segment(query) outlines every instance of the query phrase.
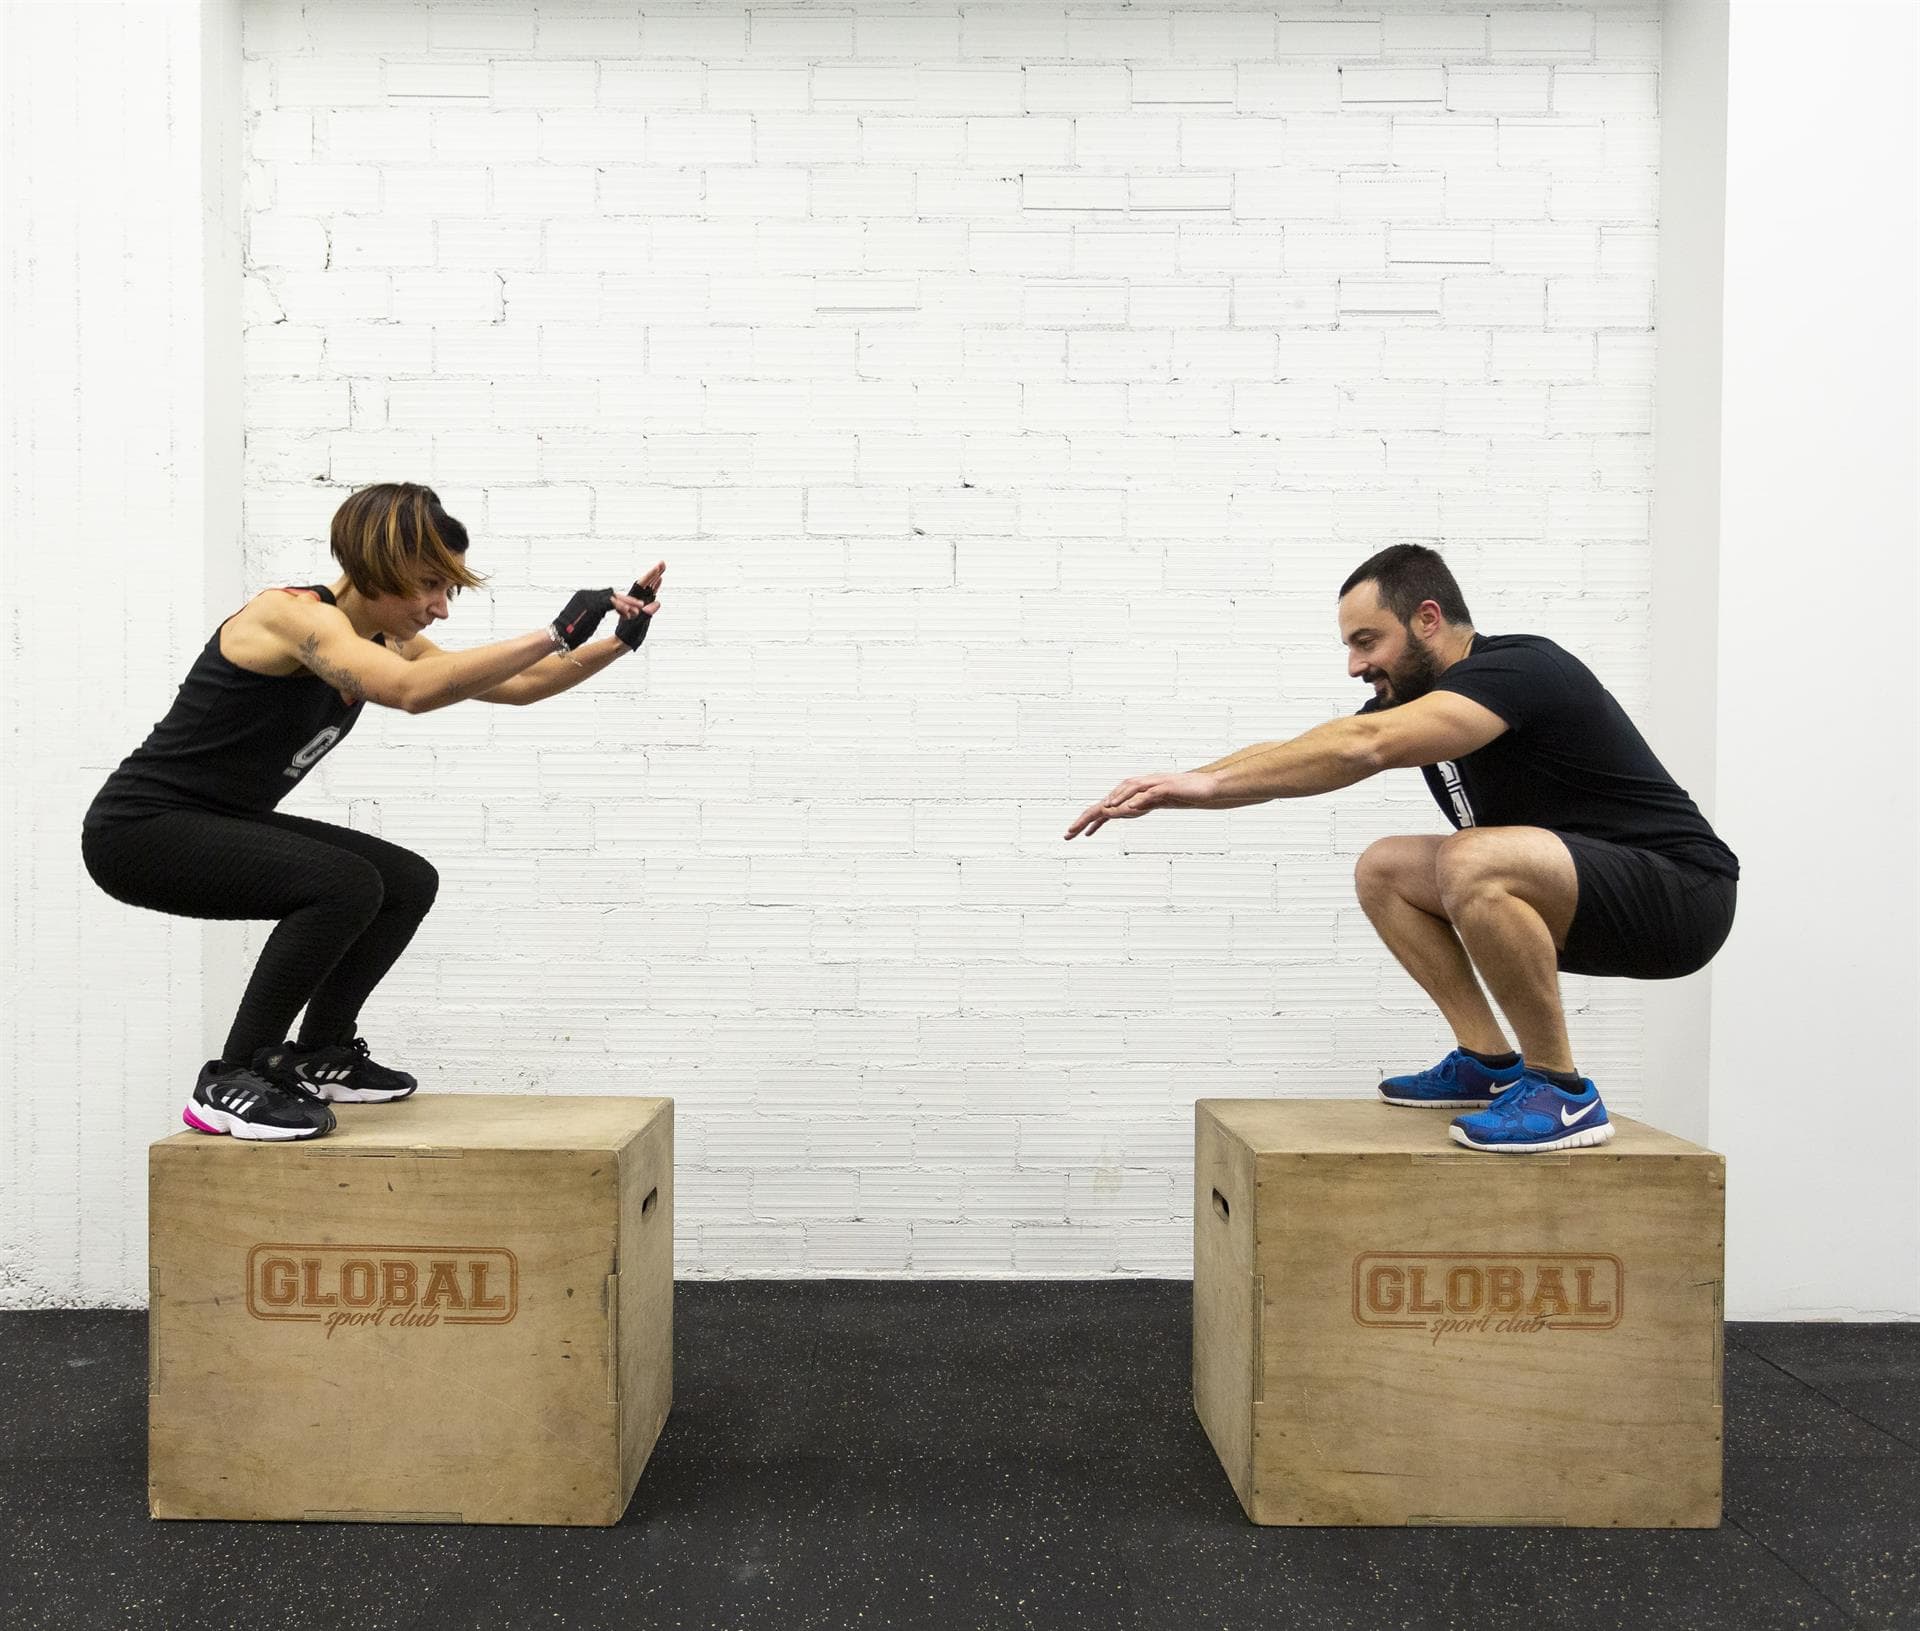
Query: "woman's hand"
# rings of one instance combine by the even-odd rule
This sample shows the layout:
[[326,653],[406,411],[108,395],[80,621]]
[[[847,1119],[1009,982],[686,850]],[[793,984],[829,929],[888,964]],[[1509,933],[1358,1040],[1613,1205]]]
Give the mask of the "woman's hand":
[[639,604],[633,613],[623,616],[615,628],[615,636],[629,651],[636,650],[646,637],[651,618],[660,610],[659,596],[666,563],[662,561],[635,581],[629,594]]
[[617,609],[623,617],[638,614],[642,604],[631,594],[618,594],[610,588],[576,591],[548,629],[558,647],[570,652],[589,640],[608,611]]

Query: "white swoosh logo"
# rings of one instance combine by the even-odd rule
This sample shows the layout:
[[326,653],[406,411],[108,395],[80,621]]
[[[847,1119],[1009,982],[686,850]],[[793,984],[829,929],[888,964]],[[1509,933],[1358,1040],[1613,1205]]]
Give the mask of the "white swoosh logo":
[[1563,1126],[1572,1126],[1599,1107],[1600,1102],[1598,1098],[1575,1114],[1569,1114],[1566,1105],[1561,1107],[1560,1116]]

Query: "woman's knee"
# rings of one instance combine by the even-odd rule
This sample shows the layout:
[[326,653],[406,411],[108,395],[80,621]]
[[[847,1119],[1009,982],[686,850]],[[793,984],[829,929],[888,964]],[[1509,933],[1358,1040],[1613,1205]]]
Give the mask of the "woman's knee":
[[384,907],[388,896],[387,884],[379,868],[359,857],[343,856],[321,895],[323,907],[329,907],[361,928],[371,923]]
[[410,852],[402,852],[404,860],[394,867],[387,886],[388,902],[397,907],[403,905],[418,915],[424,915],[432,906],[437,896],[440,880],[437,869],[423,858]]
[[378,873],[383,889],[383,908],[389,915],[403,913],[417,917],[424,914],[432,905],[439,887],[439,874],[433,865],[415,852],[387,841],[373,840],[355,854],[358,863]]

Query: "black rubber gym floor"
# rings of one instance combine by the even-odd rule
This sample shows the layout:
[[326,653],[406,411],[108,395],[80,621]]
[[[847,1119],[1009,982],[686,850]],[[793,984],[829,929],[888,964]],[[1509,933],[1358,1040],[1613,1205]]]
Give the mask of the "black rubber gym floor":
[[145,1507],[145,1321],[137,1312],[0,1313],[0,1625],[7,1627],[394,1627],[736,1628],[1085,1627],[1106,1631],[1237,1631],[1241,1628],[1628,1628],[1632,1631],[1920,1626],[1920,1325],[1732,1325],[1726,1349],[1727,1520],[1718,1531],[1276,1530],[1247,1524],[1191,1410],[1188,1285],[1184,1282],[684,1282],[678,1289],[676,1404],[624,1522],[608,1530],[150,1522]]

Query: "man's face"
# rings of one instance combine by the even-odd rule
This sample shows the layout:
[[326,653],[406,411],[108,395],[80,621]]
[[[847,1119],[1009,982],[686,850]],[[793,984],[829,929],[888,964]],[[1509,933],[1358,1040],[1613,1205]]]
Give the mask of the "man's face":
[[[1370,684],[1383,706],[1397,706],[1427,694],[1441,671],[1434,653],[1416,630],[1399,621],[1380,601],[1377,584],[1370,581],[1359,584],[1340,599],[1338,610],[1341,637],[1349,653],[1348,674]],[[1427,616],[1430,601],[1415,613],[1415,622],[1437,621]]]

